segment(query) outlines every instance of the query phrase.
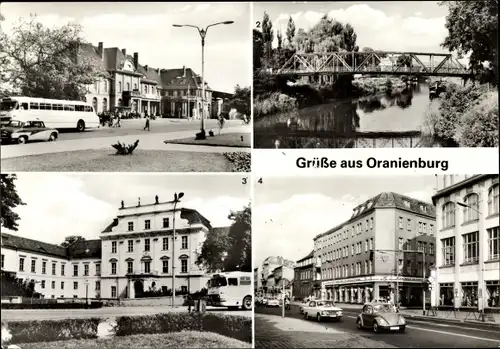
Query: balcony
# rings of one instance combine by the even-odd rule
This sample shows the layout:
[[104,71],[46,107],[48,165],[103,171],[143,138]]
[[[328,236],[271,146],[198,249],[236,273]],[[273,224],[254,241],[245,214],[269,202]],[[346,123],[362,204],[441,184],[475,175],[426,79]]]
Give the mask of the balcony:
[[154,271],[146,272],[142,270],[138,269],[135,269],[131,271],[133,272],[127,272],[126,275],[127,277],[131,277],[135,278],[140,277],[155,277],[159,276],[159,272],[158,271]]
[[155,94],[145,93],[141,93],[141,92],[137,90],[134,90],[130,91],[123,91],[122,96],[124,99],[131,98],[139,98],[143,99],[158,100],[158,102],[161,98],[159,95]]

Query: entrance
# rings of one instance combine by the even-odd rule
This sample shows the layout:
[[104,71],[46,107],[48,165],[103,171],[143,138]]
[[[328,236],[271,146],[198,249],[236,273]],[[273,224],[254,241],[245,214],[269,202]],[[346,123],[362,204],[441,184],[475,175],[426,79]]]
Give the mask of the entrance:
[[144,292],[144,286],[142,281],[140,280],[138,280],[134,282],[134,286],[135,298],[141,298]]

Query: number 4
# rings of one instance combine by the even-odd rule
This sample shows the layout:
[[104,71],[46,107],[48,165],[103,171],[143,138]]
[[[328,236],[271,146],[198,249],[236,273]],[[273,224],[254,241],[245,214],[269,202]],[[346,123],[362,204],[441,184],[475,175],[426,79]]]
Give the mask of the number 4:
[[263,182],[262,178],[259,178],[258,182],[259,184],[263,184]]

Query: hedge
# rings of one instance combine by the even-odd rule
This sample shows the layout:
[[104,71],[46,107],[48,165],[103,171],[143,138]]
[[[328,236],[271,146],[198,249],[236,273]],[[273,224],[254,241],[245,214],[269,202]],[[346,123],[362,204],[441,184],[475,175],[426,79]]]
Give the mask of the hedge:
[[[32,304],[28,303],[5,303],[1,305],[1,309],[83,309],[87,307],[85,303],[75,302],[69,302],[67,303],[36,303]],[[89,307],[93,309],[100,308],[104,305],[102,302],[98,302],[92,301],[94,302],[90,302]]]
[[[213,332],[224,336],[251,343],[252,339],[252,317],[226,315],[214,313],[184,313],[170,312],[169,313],[141,316],[124,316],[116,318],[116,336],[123,336],[145,334],[156,334],[187,331],[194,331]],[[8,330],[12,336],[10,344],[41,342],[46,342],[71,339],[86,339],[97,338],[97,330],[100,323],[106,319],[92,318],[86,319],[41,320],[27,321],[15,321],[6,323]]]

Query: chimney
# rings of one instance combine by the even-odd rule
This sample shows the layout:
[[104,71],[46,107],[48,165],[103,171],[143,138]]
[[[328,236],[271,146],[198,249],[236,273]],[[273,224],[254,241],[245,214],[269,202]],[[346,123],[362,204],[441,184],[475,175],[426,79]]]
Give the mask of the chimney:
[[148,65],[145,65],[144,67],[147,72],[148,70]]
[[140,197],[138,199],[138,206],[141,206]]
[[121,207],[123,210],[124,206],[124,202],[122,199],[121,203]]
[[103,53],[104,55],[103,46],[103,42],[99,42],[98,45],[98,53],[100,56],[102,60],[103,58]]
[[157,194],[155,197],[155,204],[159,204],[159,198]]
[[138,68],[138,54],[136,51],[133,55],[133,62],[136,69]]
[[124,56],[126,56],[126,49],[123,49],[121,50]]
[[186,77],[186,68],[187,67],[183,66],[183,77]]

